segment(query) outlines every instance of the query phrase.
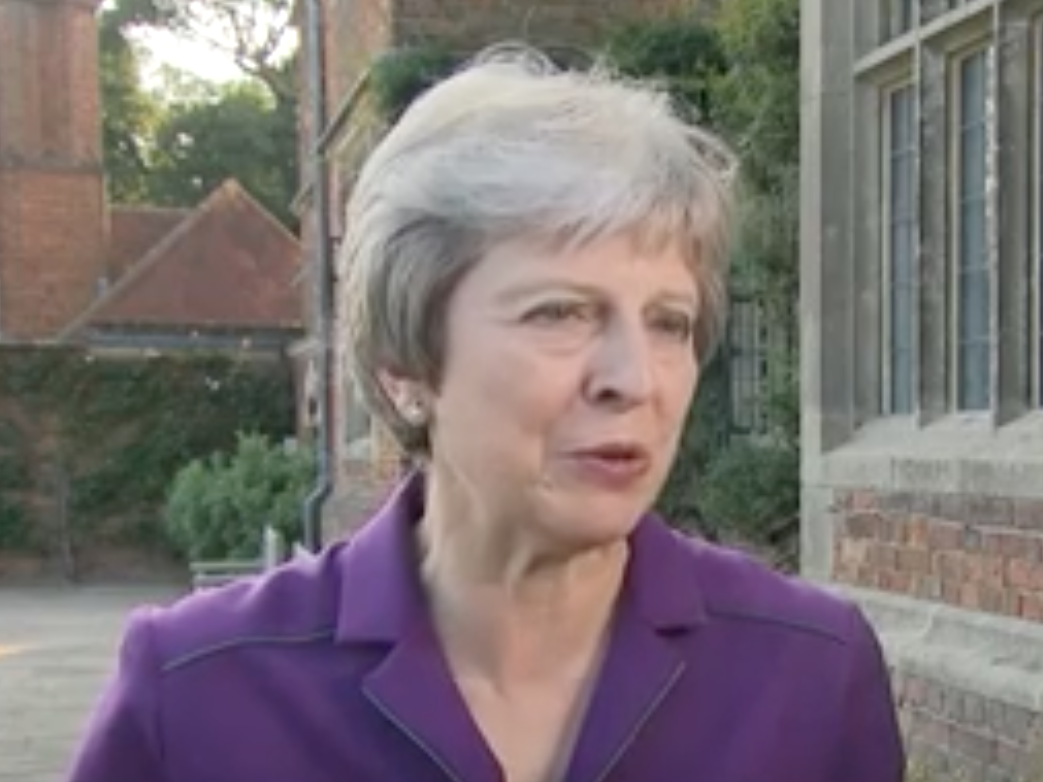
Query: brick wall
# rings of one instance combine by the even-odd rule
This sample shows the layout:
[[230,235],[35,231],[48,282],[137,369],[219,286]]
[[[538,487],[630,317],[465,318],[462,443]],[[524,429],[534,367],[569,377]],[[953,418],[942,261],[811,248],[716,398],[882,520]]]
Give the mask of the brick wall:
[[1043,500],[1026,500],[966,495],[928,495],[882,494],[856,491],[838,495],[836,504],[837,522],[834,556],[834,578],[842,583],[897,593],[974,610],[1043,622]]
[[[837,492],[832,510],[835,517],[833,578],[840,583],[907,596],[918,600],[1043,624],[1043,500],[988,497],[969,494],[929,494],[885,493],[868,490]],[[894,691],[901,711],[910,756],[928,768],[936,779],[985,780],[1043,780],[1043,715],[958,687],[940,675],[935,679],[901,669],[893,672]]]
[[105,272],[105,202],[101,174],[63,170],[0,169],[0,331],[5,339],[22,339],[52,336],[79,314],[94,298],[98,280]]
[[331,109],[335,109],[343,98],[375,57],[392,46],[392,0],[327,0],[328,36],[326,45],[327,63],[327,88]]
[[101,157],[97,38],[94,14],[95,3],[84,0],[0,0],[0,161],[46,162],[97,166]]
[[101,153],[97,36],[94,15],[96,3],[90,0],[0,0],[0,331],[5,339],[50,337],[64,326],[93,299],[99,277],[103,275],[106,219]]
[[898,673],[894,678],[894,691],[902,713],[909,754],[916,762],[924,765],[939,779],[984,780],[1043,780],[1043,716],[1020,707],[1003,703],[921,676]]

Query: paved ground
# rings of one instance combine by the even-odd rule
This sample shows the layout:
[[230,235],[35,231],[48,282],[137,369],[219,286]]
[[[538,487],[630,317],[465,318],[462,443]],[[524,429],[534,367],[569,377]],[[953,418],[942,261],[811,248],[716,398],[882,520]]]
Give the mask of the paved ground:
[[75,589],[54,587],[22,588],[0,586],[0,782],[59,782],[84,723],[111,668],[126,613],[132,606],[152,602],[165,602],[176,593],[175,587],[92,587]]

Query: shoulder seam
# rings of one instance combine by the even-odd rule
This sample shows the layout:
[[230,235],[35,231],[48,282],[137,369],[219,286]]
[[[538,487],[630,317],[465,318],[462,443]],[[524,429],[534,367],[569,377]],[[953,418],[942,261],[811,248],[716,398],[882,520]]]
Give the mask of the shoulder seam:
[[850,639],[839,632],[832,631],[817,625],[791,620],[778,616],[732,609],[723,609],[716,607],[708,607],[708,613],[726,619],[732,619],[777,626],[817,636],[844,646],[851,646]]
[[246,636],[233,638],[182,654],[161,665],[161,673],[166,674],[182,669],[213,655],[249,646],[281,646],[303,644],[333,638],[334,626],[328,626],[303,634],[286,636],[266,635]]

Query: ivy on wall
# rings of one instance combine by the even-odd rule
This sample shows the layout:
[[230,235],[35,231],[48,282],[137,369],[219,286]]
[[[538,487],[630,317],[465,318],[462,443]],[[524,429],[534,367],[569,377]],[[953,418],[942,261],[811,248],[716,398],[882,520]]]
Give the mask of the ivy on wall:
[[74,560],[77,549],[92,544],[155,544],[160,529],[158,517],[167,490],[177,470],[192,459],[235,447],[237,432],[248,431],[279,437],[294,433],[293,383],[290,368],[280,361],[212,354],[187,354],[146,357],[103,357],[80,349],[0,347],[0,548],[21,548],[52,555],[61,550]]

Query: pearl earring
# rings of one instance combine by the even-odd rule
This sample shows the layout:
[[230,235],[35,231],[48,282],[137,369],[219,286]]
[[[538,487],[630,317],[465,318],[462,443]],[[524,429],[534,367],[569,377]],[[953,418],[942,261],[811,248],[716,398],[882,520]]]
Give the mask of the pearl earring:
[[414,400],[405,404],[402,410],[403,418],[411,425],[417,427],[423,426],[426,422],[426,412],[423,406],[420,402]]

